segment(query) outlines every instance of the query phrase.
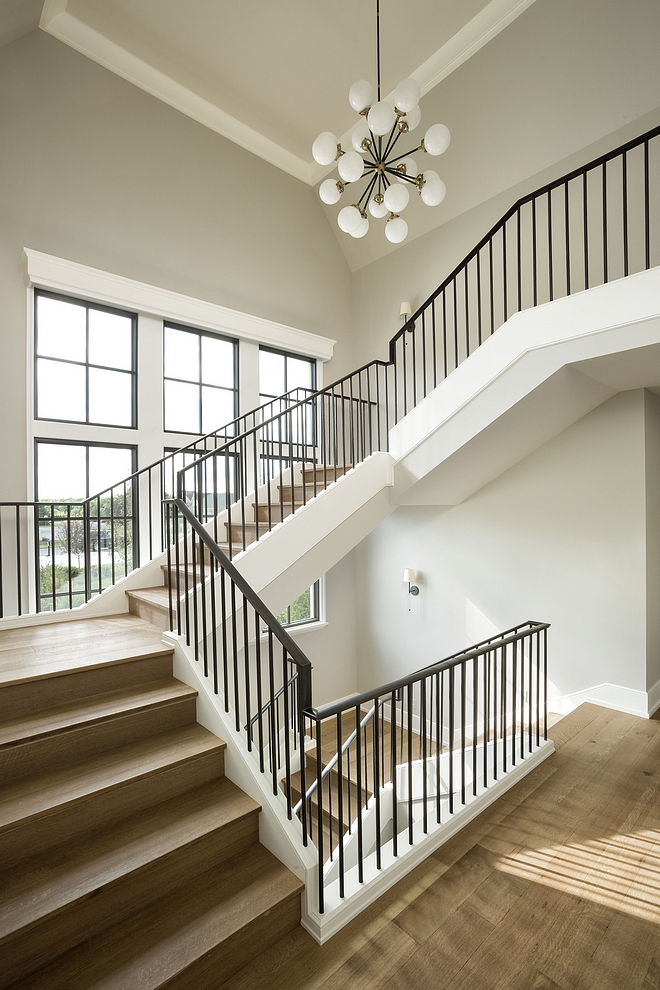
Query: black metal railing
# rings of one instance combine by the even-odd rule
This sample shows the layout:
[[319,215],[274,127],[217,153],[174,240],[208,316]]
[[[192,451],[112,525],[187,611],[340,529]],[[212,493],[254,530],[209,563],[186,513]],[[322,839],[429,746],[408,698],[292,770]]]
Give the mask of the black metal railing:
[[230,558],[242,551],[372,453],[387,450],[389,430],[516,312],[650,267],[660,253],[660,128],[655,129],[518,200],[390,340],[390,362],[374,361],[227,440],[178,472],[177,493],[204,523],[213,520],[215,540],[224,545]]
[[165,501],[170,628],[183,639],[255,761],[255,769],[267,777],[289,820],[300,819],[302,844],[314,843],[318,853],[318,911],[323,914],[329,887],[343,899],[404,851],[441,825],[538,750],[547,737],[547,623],[529,621],[381,687],[319,709],[312,707],[311,663],[236,568],[186,502],[179,498]]
[[305,712],[306,739],[314,741],[307,753],[309,787],[302,791],[293,813],[305,816],[309,833],[318,850],[319,911],[324,911],[324,891],[334,883],[340,898],[363,882],[368,859],[371,873],[383,869],[385,847],[390,859],[444,822],[536,751],[547,736],[547,623],[527,622],[444,660],[371,691],[326,707]]
[[[211,680],[214,693],[220,696],[224,712],[231,712],[236,732],[245,731],[247,750],[256,754],[259,771],[270,776],[274,795],[283,789],[288,817],[293,818],[293,779],[297,772],[305,782],[304,747],[304,712],[312,707],[311,663],[182,499],[169,499],[164,502],[167,543],[170,630],[185,638],[206,677]],[[307,822],[304,811],[301,816],[303,844],[307,845]]]
[[503,324],[517,312],[650,268],[660,260],[660,126],[519,199],[455,268],[425,302],[414,312],[390,342],[390,362],[396,370],[394,422],[398,421]]
[[224,546],[230,559],[302,507],[355,466],[376,451],[387,450],[389,427],[389,369],[385,363],[376,361],[311,394],[196,459],[194,463],[178,471],[177,496],[193,509],[198,519],[204,523],[212,522],[214,540]]
[[[309,388],[297,388],[268,402],[129,475],[104,491],[78,501],[42,502],[17,501],[0,503],[0,618],[39,612],[74,608],[85,603],[139,566],[163,552],[166,547],[161,505],[163,499],[175,494],[177,471],[203,454],[225,444],[228,438],[241,433],[312,392]],[[215,503],[220,506],[224,495],[220,491]]]

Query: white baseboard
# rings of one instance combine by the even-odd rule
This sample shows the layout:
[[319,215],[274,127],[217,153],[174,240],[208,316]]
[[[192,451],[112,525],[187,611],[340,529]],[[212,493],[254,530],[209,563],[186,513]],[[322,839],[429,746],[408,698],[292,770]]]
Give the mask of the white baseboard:
[[548,707],[550,711],[563,715],[568,714],[584,703],[589,703],[648,719],[660,705],[660,679],[647,692],[605,682],[583,690],[554,698],[549,698]]

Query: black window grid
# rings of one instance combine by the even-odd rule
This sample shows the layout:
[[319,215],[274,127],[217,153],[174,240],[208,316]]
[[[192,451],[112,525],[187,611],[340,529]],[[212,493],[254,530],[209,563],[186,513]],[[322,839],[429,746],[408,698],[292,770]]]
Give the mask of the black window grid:
[[[91,303],[79,298],[39,289],[35,289],[34,321],[34,419],[40,421],[73,423],[86,425],[105,426],[122,429],[137,429],[137,314],[96,303]],[[38,301],[39,297],[56,299],[85,309],[85,346],[86,358],[84,362],[38,354]],[[48,361],[85,368],[85,419],[70,420],[39,415],[38,377],[37,370],[39,360]],[[89,362],[89,314],[90,310],[108,313],[131,319],[131,370]],[[89,369],[106,370],[131,376],[131,426],[108,422],[101,422],[89,419]]]

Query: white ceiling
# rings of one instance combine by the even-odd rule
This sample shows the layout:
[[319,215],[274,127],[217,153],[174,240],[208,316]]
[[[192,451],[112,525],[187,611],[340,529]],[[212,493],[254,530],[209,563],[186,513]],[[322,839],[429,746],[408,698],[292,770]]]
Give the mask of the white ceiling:
[[[325,172],[311,160],[311,144],[320,130],[331,130],[343,136],[356,120],[347,100],[348,89],[356,78],[366,77],[376,82],[375,0],[287,0],[287,4],[248,0],[238,3],[225,0],[159,0],[45,0],[39,26],[56,37],[239,144],[308,183],[315,184]],[[382,0],[381,16],[382,92],[387,95],[401,78],[414,74],[424,94],[527,9],[535,0]]]

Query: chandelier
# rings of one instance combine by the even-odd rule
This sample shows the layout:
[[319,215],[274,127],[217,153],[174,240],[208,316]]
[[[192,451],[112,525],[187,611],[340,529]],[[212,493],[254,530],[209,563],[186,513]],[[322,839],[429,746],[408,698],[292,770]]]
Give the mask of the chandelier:
[[391,243],[401,243],[408,235],[408,224],[400,215],[409,203],[409,187],[414,186],[426,206],[438,206],[446,195],[446,186],[435,170],[420,171],[410,153],[417,151],[434,156],[440,156],[449,146],[450,132],[444,124],[435,124],[429,127],[419,145],[403,154],[397,146],[401,137],[415,130],[421,121],[421,112],[418,105],[421,94],[417,82],[411,78],[403,79],[394,90],[393,104],[381,99],[380,32],[379,0],[377,0],[376,20],[377,32],[377,99],[374,103],[374,88],[366,79],[358,80],[349,89],[349,104],[362,117],[351,132],[352,151],[344,151],[335,135],[328,131],[322,132],[313,143],[312,154],[317,163],[325,167],[336,161],[339,179],[329,178],[322,182],[319,188],[320,199],[329,206],[339,202],[348,185],[356,183],[366,175],[367,185],[358,200],[340,209],[337,220],[340,229],[355,238],[364,237],[369,229],[368,211],[375,218],[386,218],[385,235]]

